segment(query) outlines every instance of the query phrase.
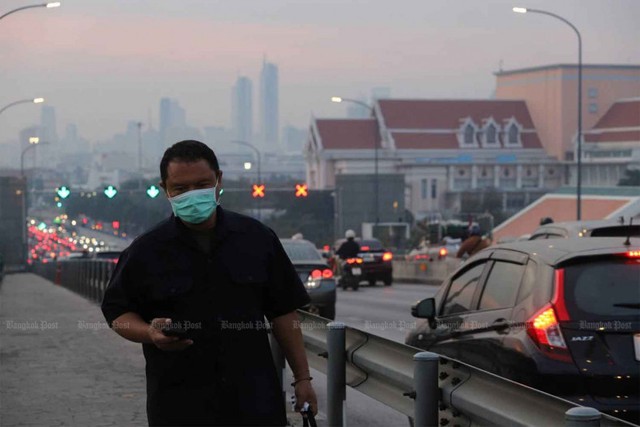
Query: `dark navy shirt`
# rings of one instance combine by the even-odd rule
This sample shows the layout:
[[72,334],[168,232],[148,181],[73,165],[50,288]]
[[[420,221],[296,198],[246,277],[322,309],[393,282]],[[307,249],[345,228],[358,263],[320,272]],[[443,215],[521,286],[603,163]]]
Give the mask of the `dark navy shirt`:
[[150,425],[284,425],[286,421],[284,406],[268,342],[265,317],[269,320],[291,312],[309,303],[309,297],[294,268],[274,232],[256,220],[218,207],[216,224],[211,240],[211,251],[205,251],[181,221],[173,216],[138,238],[122,253],[111,279],[102,303],[103,314],[111,326],[116,318],[127,312],[136,312],[148,323],[154,318],[167,317],[187,328],[194,344],[182,351],[172,352],[162,351],[152,344],[142,344],[146,363],[147,389],[147,411]]

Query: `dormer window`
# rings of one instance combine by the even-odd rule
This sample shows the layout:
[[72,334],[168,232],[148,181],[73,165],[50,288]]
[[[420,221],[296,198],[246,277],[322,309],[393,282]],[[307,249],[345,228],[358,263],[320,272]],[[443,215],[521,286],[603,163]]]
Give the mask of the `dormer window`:
[[464,136],[464,144],[466,145],[470,145],[474,143],[475,132],[475,128],[470,124],[469,124],[465,127]]
[[522,147],[522,126],[518,123],[514,117],[510,117],[504,127],[505,130],[503,136],[503,143],[505,147]]
[[519,138],[519,134],[517,126],[515,124],[511,124],[509,127],[508,134],[508,144],[513,145],[518,143]]
[[461,121],[460,127],[457,134],[458,140],[460,147],[477,147],[478,145],[477,139],[478,127],[469,116]]
[[489,119],[485,120],[485,123],[483,127],[482,139],[482,143],[483,147],[499,147],[498,132],[499,134],[499,126],[491,116]]
[[495,144],[497,141],[497,131],[496,127],[492,124],[487,127],[486,132],[486,140],[487,144]]

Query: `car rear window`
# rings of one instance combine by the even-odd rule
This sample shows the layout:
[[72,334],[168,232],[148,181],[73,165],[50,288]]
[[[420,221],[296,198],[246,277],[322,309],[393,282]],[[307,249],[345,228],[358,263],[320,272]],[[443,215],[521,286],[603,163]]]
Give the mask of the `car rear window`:
[[591,237],[624,237],[628,236],[635,237],[640,237],[640,225],[634,225],[630,226],[616,226],[606,227],[594,229],[591,233]]
[[382,251],[383,247],[381,242],[377,240],[364,240],[359,243],[362,251]]
[[287,254],[292,261],[310,260],[322,259],[316,248],[312,245],[307,243],[299,242],[295,243],[289,242],[284,242],[283,246]]
[[568,266],[565,270],[565,303],[571,318],[577,320],[592,320],[626,318],[637,318],[640,314],[640,259],[622,258],[618,259],[611,259]]

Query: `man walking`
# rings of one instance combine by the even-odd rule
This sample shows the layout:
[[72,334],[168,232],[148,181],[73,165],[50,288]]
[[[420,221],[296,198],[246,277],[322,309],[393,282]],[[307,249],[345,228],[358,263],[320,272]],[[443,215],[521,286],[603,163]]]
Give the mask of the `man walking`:
[[121,255],[102,302],[102,310],[110,326],[122,337],[142,345],[146,363],[148,420],[150,425],[286,425],[285,408],[268,342],[266,317],[293,371],[295,394],[300,407],[306,400],[317,413],[317,403],[310,376],[296,310],[309,302],[309,297],[274,232],[256,220],[221,208],[219,202],[222,191],[222,174],[215,153],[203,143],[196,141],[182,141],[167,149],[160,164],[161,184],[172,207],[173,215],[136,239]]

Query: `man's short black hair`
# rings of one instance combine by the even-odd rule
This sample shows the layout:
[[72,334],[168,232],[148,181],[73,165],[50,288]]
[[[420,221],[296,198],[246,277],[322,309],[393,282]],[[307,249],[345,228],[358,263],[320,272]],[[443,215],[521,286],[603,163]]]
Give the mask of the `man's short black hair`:
[[186,162],[196,162],[203,159],[207,161],[212,170],[215,172],[219,171],[219,166],[217,158],[212,149],[202,142],[194,140],[184,140],[174,144],[166,150],[160,163],[160,169],[161,181],[165,184],[167,177],[167,170],[169,162],[176,160]]

